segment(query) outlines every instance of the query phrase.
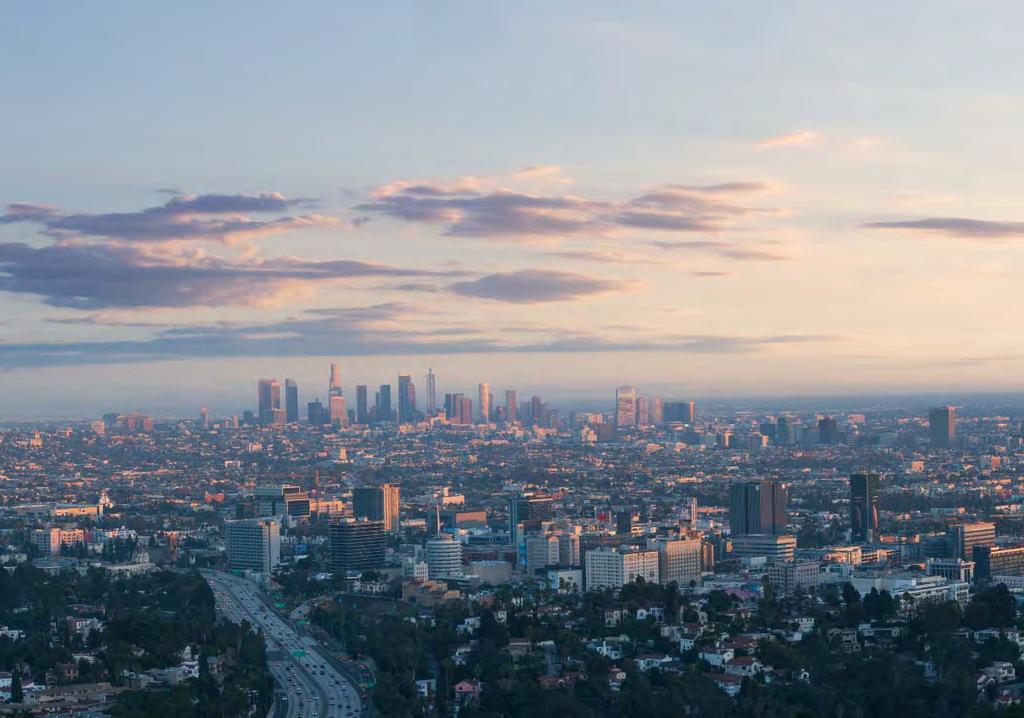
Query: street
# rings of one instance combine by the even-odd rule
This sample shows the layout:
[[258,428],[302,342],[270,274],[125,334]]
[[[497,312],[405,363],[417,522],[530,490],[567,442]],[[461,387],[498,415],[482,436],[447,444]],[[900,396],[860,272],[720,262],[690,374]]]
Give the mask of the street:
[[256,585],[237,576],[217,571],[202,571],[203,576],[209,583],[214,593],[218,612],[232,622],[240,623],[244,620],[261,631],[267,646],[267,662],[278,688],[279,708],[277,715],[289,718],[355,718],[363,715],[359,690],[320,653],[318,643],[310,636],[301,636],[265,604]]

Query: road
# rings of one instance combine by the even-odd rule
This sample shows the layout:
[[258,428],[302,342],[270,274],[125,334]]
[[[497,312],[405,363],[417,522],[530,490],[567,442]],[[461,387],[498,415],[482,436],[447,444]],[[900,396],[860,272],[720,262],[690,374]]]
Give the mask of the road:
[[312,637],[301,635],[266,605],[257,586],[237,576],[217,571],[203,571],[202,574],[211,586],[215,596],[217,609],[226,619],[238,623],[244,620],[260,630],[267,644],[268,667],[274,678],[279,690],[278,718],[360,718],[363,714],[359,690],[320,653],[320,647]]

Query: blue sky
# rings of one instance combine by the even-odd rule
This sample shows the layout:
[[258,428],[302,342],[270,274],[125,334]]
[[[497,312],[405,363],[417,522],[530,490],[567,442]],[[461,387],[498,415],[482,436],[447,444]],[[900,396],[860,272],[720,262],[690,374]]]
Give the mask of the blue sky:
[[[0,330],[2,416],[81,415],[128,407],[173,414],[207,403],[215,415],[250,405],[257,376],[297,376],[309,396],[322,393],[327,360],[341,360],[352,383],[377,383],[434,365],[446,390],[470,390],[478,380],[558,397],[595,396],[624,381],[670,395],[1019,390],[1024,350],[1016,304],[1024,214],[1019,210],[1023,55],[1016,35],[1024,10],[1011,2],[423,3],[58,3],[7,4],[0,12],[0,80],[6,100],[0,118]],[[82,380],[66,391],[53,391],[71,371]]]

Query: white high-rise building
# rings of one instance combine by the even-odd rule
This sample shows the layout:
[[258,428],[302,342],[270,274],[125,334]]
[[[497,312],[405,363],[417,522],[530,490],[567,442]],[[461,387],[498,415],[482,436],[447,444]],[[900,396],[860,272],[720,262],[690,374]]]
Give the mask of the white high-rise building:
[[640,578],[649,583],[659,583],[659,554],[657,550],[646,549],[634,550],[624,550],[613,548],[601,548],[586,552],[585,564],[586,576],[585,575],[586,590],[602,590],[608,588],[619,588]]
[[428,568],[429,579],[463,577],[462,556],[462,544],[451,536],[446,534],[441,534],[428,539],[426,546],[426,560]]
[[271,519],[245,519],[225,522],[226,551],[230,568],[241,570],[251,570],[263,573],[269,573],[280,563],[280,531],[278,521]]
[[478,385],[479,399],[479,417],[483,423],[489,423],[492,404],[492,397],[487,383],[481,383]]

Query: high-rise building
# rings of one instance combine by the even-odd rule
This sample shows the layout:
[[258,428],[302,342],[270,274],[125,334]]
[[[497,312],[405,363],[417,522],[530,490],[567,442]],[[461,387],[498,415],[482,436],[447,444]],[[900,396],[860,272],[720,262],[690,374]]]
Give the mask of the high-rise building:
[[649,405],[649,419],[650,423],[656,426],[660,426],[664,424],[664,403],[662,397],[651,397]]
[[648,397],[642,395],[637,397],[636,402],[636,421],[639,426],[647,426],[650,422],[649,405],[649,401]]
[[436,376],[432,370],[432,368],[428,368],[428,372],[426,376],[427,406],[427,410],[428,416],[433,416],[437,411],[437,399]]
[[939,448],[948,448],[954,443],[956,436],[956,408],[951,406],[933,408],[929,410],[929,433],[932,446]]
[[299,419],[299,399],[297,383],[294,379],[285,379],[285,397],[286,419],[286,423],[296,423]]
[[339,426],[346,426],[348,423],[348,416],[346,406],[346,401],[345,397],[339,394],[329,396],[329,403],[328,407],[330,423]]
[[275,379],[260,379],[258,382],[258,416],[260,423],[267,425],[272,424],[274,420],[273,409],[281,409],[280,383]]
[[514,390],[505,390],[505,417],[506,421],[513,422],[518,419],[518,411],[516,391]]
[[776,444],[780,446],[791,446],[796,443],[796,425],[790,417],[780,416],[776,418],[775,438]]
[[785,533],[787,526],[787,507],[788,497],[785,485],[775,481],[761,480],[757,481],[737,481],[730,485],[730,527],[732,535],[758,534],[779,535]]
[[332,571],[364,571],[382,567],[385,563],[386,549],[384,521],[367,521],[343,520],[330,526],[330,562]]
[[322,425],[330,423],[330,417],[328,409],[318,399],[307,403],[307,420],[312,425]]
[[290,485],[265,485],[255,487],[254,492],[255,513],[257,517],[268,517],[287,516],[293,519],[308,518],[311,512],[311,505],[307,493],[298,486]]
[[616,389],[616,407],[615,420],[616,426],[620,428],[636,426],[637,422],[636,411],[636,389],[631,386],[621,386]]
[[230,568],[237,570],[251,570],[263,573],[270,573],[280,562],[280,530],[277,520],[265,519],[247,519],[225,522],[225,539],[228,564]]
[[833,417],[823,417],[818,420],[818,439],[821,444],[834,444],[839,442],[838,422]]
[[341,378],[340,369],[340,365],[336,363],[331,363],[330,368],[328,394],[329,396],[337,394],[342,394]]
[[541,397],[536,395],[531,397],[530,406],[530,424],[535,426],[542,424],[544,416],[544,405]]
[[392,413],[391,386],[388,384],[381,384],[377,396],[377,421],[391,421],[393,417]]
[[359,424],[365,424],[369,422],[368,395],[368,387],[365,385],[357,385],[356,390],[356,422]]
[[202,428],[207,428],[209,425],[209,416],[207,407],[201,407],[199,417],[199,426]]
[[358,519],[365,519],[384,522],[385,531],[389,533],[399,533],[401,528],[400,521],[400,487],[391,483],[373,487],[357,487],[353,489],[353,515]]
[[406,374],[401,374],[398,379],[399,423],[412,423],[415,419],[415,411],[416,407],[415,396],[415,388],[410,375]]
[[663,403],[663,415],[664,421],[672,423],[677,422],[692,425],[695,423],[695,403],[692,401],[671,401]]
[[974,547],[979,546],[991,547],[995,545],[996,532],[995,525],[989,522],[975,522],[954,525],[948,528],[947,537],[952,557],[967,560],[973,560],[974,554]]
[[870,542],[878,528],[878,495],[880,480],[879,474],[869,473],[851,474],[850,481],[850,499],[851,533],[852,540],[862,542]]
[[481,383],[478,385],[479,407],[479,417],[482,423],[488,423],[490,420],[491,412],[492,398],[488,383]]
[[447,578],[457,578],[463,576],[462,557],[463,549],[462,544],[449,534],[441,534],[426,540],[426,560],[428,568],[428,575],[431,580]]
[[580,537],[572,533],[557,533],[558,545],[558,565],[563,566],[580,566],[581,547]]

